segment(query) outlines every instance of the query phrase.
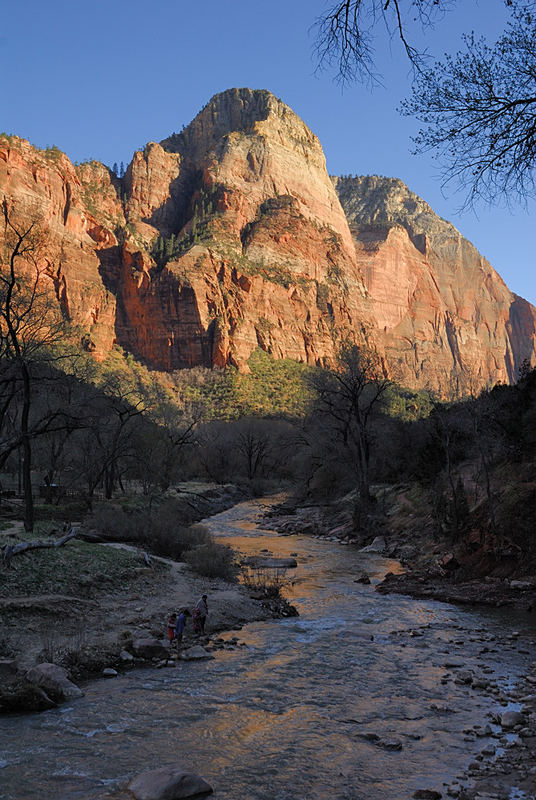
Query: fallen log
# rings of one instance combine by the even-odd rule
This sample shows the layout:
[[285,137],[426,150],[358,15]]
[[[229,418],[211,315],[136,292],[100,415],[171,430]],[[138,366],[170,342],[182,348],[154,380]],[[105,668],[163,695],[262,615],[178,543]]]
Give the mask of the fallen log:
[[73,527],[69,532],[60,538],[55,540],[34,540],[23,542],[19,542],[15,544],[6,544],[2,549],[2,558],[7,567],[9,567],[14,556],[26,552],[37,549],[50,548],[55,548],[63,546],[70,540],[74,538],[79,534],[80,527]]

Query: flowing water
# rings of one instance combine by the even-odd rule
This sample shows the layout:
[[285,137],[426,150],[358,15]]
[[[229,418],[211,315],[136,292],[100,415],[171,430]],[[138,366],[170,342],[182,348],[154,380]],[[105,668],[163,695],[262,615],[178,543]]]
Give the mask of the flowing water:
[[467,737],[463,729],[488,723],[486,712],[501,710],[495,697],[443,678],[456,675],[456,664],[483,674],[507,693],[534,657],[535,626],[530,615],[466,610],[444,604],[396,596],[380,596],[373,588],[355,582],[356,575],[367,570],[374,583],[397,563],[338,544],[301,536],[282,537],[256,526],[260,503],[247,502],[205,521],[216,535],[246,554],[258,554],[265,548],[277,556],[297,555],[298,564],[287,592],[300,617],[250,624],[238,634],[246,646],[218,653],[214,661],[182,663],[177,669],[138,669],[111,681],[95,681],[85,687],[85,697],[61,708],[29,716],[17,716],[0,719],[0,800],[27,800],[116,797],[119,788],[145,768],[175,763],[203,776],[214,788],[214,800],[405,800],[417,789],[442,787],[470,763],[488,739]]

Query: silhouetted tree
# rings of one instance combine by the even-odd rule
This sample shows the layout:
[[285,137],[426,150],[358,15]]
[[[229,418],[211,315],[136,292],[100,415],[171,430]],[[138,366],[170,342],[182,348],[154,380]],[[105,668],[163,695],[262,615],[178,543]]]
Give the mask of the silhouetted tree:
[[20,451],[25,510],[24,524],[27,531],[33,530],[34,514],[31,477],[32,463],[32,440],[57,427],[62,428],[67,424],[65,410],[60,407],[50,408],[46,402],[46,382],[52,378],[51,368],[69,356],[58,349],[65,339],[66,327],[58,307],[53,300],[51,286],[47,287],[43,256],[46,240],[45,232],[36,220],[19,222],[5,199],[2,206],[3,214],[2,250],[0,257],[0,466],[4,465],[13,452]]
[[463,37],[465,49],[417,74],[411,98],[402,104],[403,113],[414,116],[425,124],[415,139],[416,152],[433,151],[439,161],[446,182],[452,180],[469,193],[467,200],[471,204],[478,196],[492,201],[500,197],[523,199],[535,193],[534,170],[536,155],[536,16],[522,3],[515,3],[516,7],[506,32],[492,45],[472,34]]
[[391,382],[384,375],[379,357],[373,350],[352,344],[345,344],[340,348],[334,369],[328,370],[320,370],[311,378],[312,386],[316,394],[316,412],[327,419],[333,434],[349,453],[357,476],[357,486],[360,508],[366,508],[371,501],[369,468],[370,454],[370,430],[373,413],[381,404],[382,398]]
[[378,67],[375,61],[375,41],[378,29],[398,38],[413,65],[419,67],[422,62],[422,55],[410,42],[411,30],[416,22],[425,27],[433,24],[447,7],[454,4],[457,0],[345,0],[334,4],[316,20],[316,49],[319,67],[337,65],[339,80],[342,84],[359,80],[378,81]]
[[331,7],[317,21],[317,52],[320,66],[337,64],[339,81],[346,82],[365,79],[375,82],[378,66],[375,62],[374,40],[379,27],[399,38],[414,69],[414,83],[411,97],[401,105],[401,113],[414,116],[425,125],[414,140],[417,154],[431,149],[438,160],[445,182],[455,181],[459,188],[467,192],[466,203],[471,204],[477,198],[493,201],[501,198],[522,200],[534,194],[534,168],[536,156],[536,0],[504,0],[504,4],[512,13],[504,34],[492,45],[470,33],[464,37],[464,49],[431,66],[409,40],[416,23],[425,28],[441,21],[441,15],[450,8],[462,8],[458,0],[344,0]]

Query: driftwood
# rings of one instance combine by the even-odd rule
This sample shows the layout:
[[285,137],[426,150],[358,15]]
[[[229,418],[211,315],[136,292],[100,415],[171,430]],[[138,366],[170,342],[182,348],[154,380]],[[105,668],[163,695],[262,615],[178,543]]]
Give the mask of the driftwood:
[[25,542],[19,542],[15,544],[7,544],[2,549],[2,557],[5,564],[9,567],[14,556],[34,549],[53,548],[61,547],[70,540],[77,536],[80,530],[80,527],[73,527],[69,532],[60,538],[55,540],[33,540]]

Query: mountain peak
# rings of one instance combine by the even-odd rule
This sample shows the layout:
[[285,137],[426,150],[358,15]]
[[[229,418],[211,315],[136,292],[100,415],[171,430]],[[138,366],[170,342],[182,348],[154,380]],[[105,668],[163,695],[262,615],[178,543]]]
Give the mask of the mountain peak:
[[271,119],[275,120],[277,124],[308,140],[311,144],[319,141],[297,114],[284,102],[266,89],[252,89],[245,87],[229,89],[214,95],[195,117],[192,122],[179,133],[175,133],[160,142],[161,146],[169,152],[175,152],[198,159],[203,150],[208,151],[221,139],[232,132],[241,133],[252,133],[259,124]]

